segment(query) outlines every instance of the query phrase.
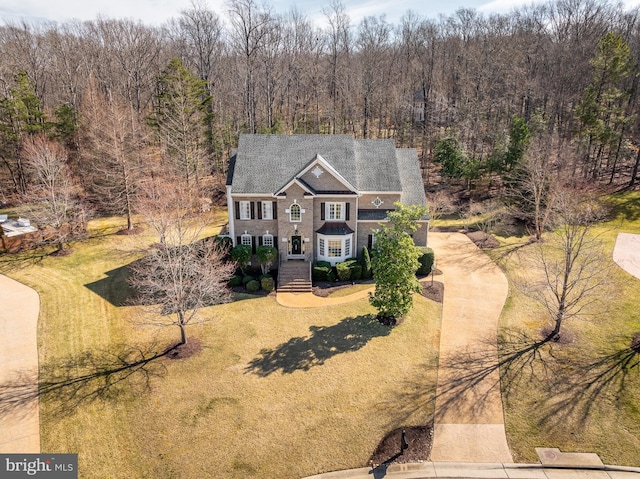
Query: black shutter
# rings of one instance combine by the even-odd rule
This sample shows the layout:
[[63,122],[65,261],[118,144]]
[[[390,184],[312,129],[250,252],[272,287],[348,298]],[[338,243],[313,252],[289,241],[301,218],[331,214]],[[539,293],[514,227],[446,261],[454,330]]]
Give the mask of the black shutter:
[[374,235],[370,234],[368,236],[368,249],[370,250],[372,248],[373,242],[373,236]]
[[242,244],[241,240],[241,236],[237,236],[236,241],[236,245],[240,245]]
[[262,202],[260,201],[257,202],[258,214],[258,219],[262,220]]
[[323,202],[322,201],[320,205],[321,209],[321,220],[325,221],[325,203]]
[[277,219],[277,201],[273,201],[272,204],[272,217],[273,219]]
[[252,237],[252,253],[255,254],[256,254],[256,236]]
[[277,236],[273,236],[273,245],[277,250],[278,248],[278,238]]
[[240,212],[239,203],[237,200],[234,204],[235,212],[235,219],[240,219]]
[[345,211],[346,222],[350,220],[350,203],[347,202],[345,206],[346,213]]
[[250,217],[252,220],[255,219],[255,204],[254,202],[250,202]]
[[262,236],[258,236],[258,246],[262,246],[263,244],[263,238]]

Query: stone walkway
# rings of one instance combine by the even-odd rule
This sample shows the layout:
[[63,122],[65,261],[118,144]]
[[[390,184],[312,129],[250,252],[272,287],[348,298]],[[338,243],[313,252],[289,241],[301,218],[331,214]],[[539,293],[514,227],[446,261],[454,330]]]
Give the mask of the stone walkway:
[[[22,383],[26,380],[33,382],[33,388],[37,388],[38,367],[37,328],[39,309],[39,296],[34,290],[0,274],[0,385],[10,385],[17,381]],[[0,403],[0,453],[40,453],[39,418],[39,410],[37,401],[32,401],[28,405],[12,407],[4,411]]]
[[436,266],[443,274],[444,291],[433,446],[431,456],[433,462],[513,463],[507,444],[499,380],[497,338],[498,321],[508,293],[508,281],[500,269],[464,235],[459,233],[429,233],[429,246],[435,250]]

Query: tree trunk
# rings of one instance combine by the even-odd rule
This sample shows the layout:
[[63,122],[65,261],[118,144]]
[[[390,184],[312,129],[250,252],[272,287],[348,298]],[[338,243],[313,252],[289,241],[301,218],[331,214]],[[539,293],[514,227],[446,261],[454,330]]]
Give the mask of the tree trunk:
[[635,184],[636,179],[638,171],[640,164],[640,146],[638,149],[638,153],[637,155],[635,164],[632,171],[631,178],[629,185],[629,187],[633,187]]
[[180,319],[178,324],[180,329],[181,339],[180,345],[188,344],[187,343],[186,330],[186,326],[183,321],[184,320]]

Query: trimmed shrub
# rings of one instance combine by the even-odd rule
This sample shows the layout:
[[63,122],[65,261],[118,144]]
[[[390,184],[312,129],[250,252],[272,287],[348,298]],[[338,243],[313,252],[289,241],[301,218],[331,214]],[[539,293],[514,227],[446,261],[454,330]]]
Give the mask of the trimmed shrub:
[[278,251],[275,247],[271,246],[262,245],[257,247],[256,252],[259,262],[261,266],[262,273],[265,274],[270,270],[271,266],[277,257]]
[[327,277],[326,280],[330,282],[334,282],[336,279],[335,273],[334,273],[333,269],[329,269],[331,270],[327,273]]
[[354,263],[350,265],[350,269],[351,273],[350,278],[352,280],[357,280],[361,279],[362,275],[362,265],[357,262],[354,262]]
[[257,279],[252,276],[248,275],[242,278],[242,283],[246,288],[246,286],[250,281],[254,281]]
[[372,274],[371,265],[371,260],[369,251],[367,247],[363,245],[360,261],[361,267],[362,265],[361,271],[361,275],[362,279],[367,279],[371,278]]
[[242,276],[238,275],[234,275],[228,282],[228,287],[232,287],[230,288],[237,287],[243,285],[242,278],[243,280]]
[[331,269],[332,267],[331,263],[327,261],[320,261],[322,260],[315,262],[315,266],[321,267],[325,267]]
[[325,281],[327,280],[327,276],[331,271],[331,267],[321,266],[314,266],[312,270],[313,279],[317,281]]
[[421,255],[418,259],[420,263],[420,266],[416,272],[416,274],[421,275],[426,275],[430,273],[433,267],[435,258],[434,252],[431,248],[427,247],[420,247]]
[[254,279],[246,283],[245,287],[247,291],[247,292],[252,293],[256,292],[261,289],[260,288],[260,284],[261,283]]
[[261,278],[260,283],[262,289],[266,291],[273,291],[275,288],[275,283],[274,279],[270,276],[265,276]]
[[336,264],[336,270],[338,278],[341,281],[345,281],[350,279],[351,273],[350,266],[350,262],[342,262]]
[[243,273],[251,260],[252,254],[252,250],[251,246],[245,245],[236,245],[231,251],[231,256],[232,260],[236,262],[240,268]]

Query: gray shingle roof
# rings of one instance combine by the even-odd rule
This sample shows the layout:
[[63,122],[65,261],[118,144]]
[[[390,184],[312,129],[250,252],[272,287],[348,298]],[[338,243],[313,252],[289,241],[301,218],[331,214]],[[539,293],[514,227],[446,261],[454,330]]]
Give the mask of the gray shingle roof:
[[357,160],[356,164],[357,170],[357,186],[360,191],[393,191],[397,192],[401,191],[401,185],[396,158],[396,148],[393,140],[355,140]]
[[276,192],[290,181],[318,155],[328,162],[343,178],[360,191],[393,192],[403,191],[401,201],[406,204],[426,204],[416,149],[396,149],[393,140],[356,140],[350,135],[254,135],[244,134],[240,136],[239,144],[227,184],[232,184],[232,193],[257,194],[269,195]]
[[402,187],[401,202],[406,205],[418,205],[425,206],[427,205],[423,183],[416,149],[397,149],[396,154]]
[[350,183],[355,186],[356,181],[355,149],[353,136],[344,135],[254,135],[244,134],[240,137],[232,184],[232,193],[273,194],[287,183],[319,154],[328,162]]

